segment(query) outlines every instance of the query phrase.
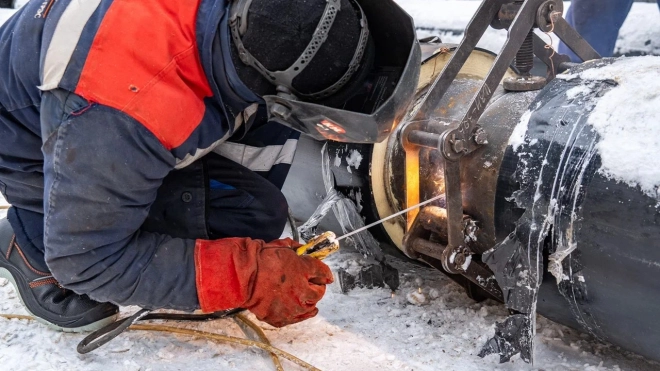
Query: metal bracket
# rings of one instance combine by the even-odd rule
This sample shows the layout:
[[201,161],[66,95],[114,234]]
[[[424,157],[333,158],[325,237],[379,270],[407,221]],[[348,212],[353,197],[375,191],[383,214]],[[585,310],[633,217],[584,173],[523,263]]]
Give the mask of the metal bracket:
[[[426,95],[411,114],[412,118],[401,131],[402,144],[406,151],[406,174],[415,178],[415,182],[407,182],[407,202],[419,202],[419,147],[435,148],[441,152],[445,160],[444,171],[446,204],[447,244],[441,258],[444,267],[451,267],[450,257],[466,250],[461,225],[463,215],[460,160],[488,142],[485,132],[476,125],[484,112],[495,91],[523,45],[529,48],[547,64],[553,77],[566,57],[546,53],[547,49],[534,48],[534,40],[538,45],[539,39],[533,32],[535,26],[547,32],[553,31],[581,58],[586,60],[600,57],[578,33],[570,27],[562,17],[563,4],[558,0],[484,0],[466,28],[463,39],[442,71],[430,86]],[[442,128],[440,132],[419,125],[427,119],[426,114],[436,108],[481,38],[489,26],[508,29],[508,37],[477,93],[473,98],[466,113],[457,125]],[[545,84],[530,77],[530,81],[537,89]],[[409,229],[415,215],[408,215]]]
[[[455,250],[448,250],[444,244],[447,239],[447,216],[446,209],[434,206],[428,206],[421,209],[404,238],[402,243],[405,254],[412,258],[430,262],[430,258],[440,261],[442,269],[451,274],[460,274],[498,300],[504,301],[503,294],[493,274],[483,262],[472,259],[469,242],[459,249]],[[469,230],[466,234],[478,234],[479,232],[475,222],[468,216],[463,216],[461,226],[463,230]]]

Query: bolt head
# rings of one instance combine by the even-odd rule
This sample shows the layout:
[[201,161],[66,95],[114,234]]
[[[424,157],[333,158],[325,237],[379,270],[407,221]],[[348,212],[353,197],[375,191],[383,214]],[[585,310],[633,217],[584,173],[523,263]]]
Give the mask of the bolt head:
[[281,104],[277,103],[275,103],[271,108],[271,110],[270,110],[273,115],[277,117],[285,120],[289,119],[291,114],[291,110],[287,107]]
[[464,265],[466,261],[466,257],[463,253],[459,253],[455,256],[454,260],[454,264],[456,267],[460,267]]
[[474,137],[474,141],[479,145],[484,145],[488,143],[488,136],[486,132],[482,129],[477,129],[475,132]]
[[239,59],[244,63],[249,63],[249,58],[248,60],[247,52],[245,51],[240,51],[239,54]]
[[456,140],[452,141],[452,147],[453,151],[457,153],[461,153],[465,151],[466,150],[465,143],[463,140]]
[[539,76],[521,76],[519,77],[509,77],[503,80],[503,85],[504,89],[508,91],[532,91],[541,90],[547,83],[546,78]]

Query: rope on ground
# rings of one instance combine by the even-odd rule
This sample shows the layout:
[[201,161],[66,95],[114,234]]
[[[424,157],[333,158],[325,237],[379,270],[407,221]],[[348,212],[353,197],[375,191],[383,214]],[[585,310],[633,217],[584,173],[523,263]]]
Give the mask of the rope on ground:
[[[238,314],[233,318],[237,321],[253,330],[264,344],[271,345],[269,340],[266,335],[261,328],[242,314]],[[283,367],[281,363],[277,354],[270,352],[270,356],[277,370],[278,371],[284,371]]]
[[260,342],[223,335],[188,329],[169,326],[148,324],[137,324],[132,326],[128,329],[137,330],[175,333],[199,337],[203,337],[221,342],[225,342],[260,348],[264,350],[275,354],[280,357],[284,358],[302,367],[312,371],[321,371],[321,370],[298,358],[286,352],[267,344]]
[[0,317],[8,319],[28,320],[33,320],[35,319],[31,316],[25,315],[5,314],[0,314]]
[[[194,337],[201,337],[219,342],[229,343],[242,345],[250,347],[256,347],[271,353],[276,358],[281,357],[290,361],[310,371],[321,371],[321,370],[302,360],[296,357],[291,354],[270,345],[263,331],[255,324],[243,316],[238,318],[251,328],[255,330],[264,341],[256,341],[218,334],[202,331],[163,325],[149,324],[135,324],[129,327],[130,330],[164,332],[193,336]],[[5,314],[0,314],[1,318],[9,319],[28,320],[34,320],[34,317],[25,315]],[[277,370],[282,370],[281,365],[278,360],[276,364]]]

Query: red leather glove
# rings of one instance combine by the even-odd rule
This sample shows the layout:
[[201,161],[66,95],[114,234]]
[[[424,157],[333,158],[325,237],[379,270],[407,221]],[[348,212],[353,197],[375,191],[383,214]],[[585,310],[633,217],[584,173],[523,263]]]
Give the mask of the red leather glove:
[[290,239],[278,240],[268,243],[247,238],[228,238],[213,241],[197,240],[195,252],[196,283],[201,309],[205,312],[212,312],[234,308],[246,308],[253,312],[257,318],[276,327],[280,327],[299,322],[314,316],[319,312],[315,304],[323,297],[327,284],[333,283],[333,275],[327,265],[314,258],[296,255],[295,248],[301,245]]

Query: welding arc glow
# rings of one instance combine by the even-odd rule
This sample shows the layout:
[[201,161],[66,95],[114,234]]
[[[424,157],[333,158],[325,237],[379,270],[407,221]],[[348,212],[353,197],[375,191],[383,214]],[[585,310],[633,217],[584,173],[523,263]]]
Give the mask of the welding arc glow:
[[441,194],[430,199],[393,214],[385,218],[379,220],[375,222],[353,231],[337,238],[336,241],[338,241],[346,238],[380,224],[393,218],[406,213],[410,211],[423,206],[444,197],[444,194]]

